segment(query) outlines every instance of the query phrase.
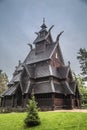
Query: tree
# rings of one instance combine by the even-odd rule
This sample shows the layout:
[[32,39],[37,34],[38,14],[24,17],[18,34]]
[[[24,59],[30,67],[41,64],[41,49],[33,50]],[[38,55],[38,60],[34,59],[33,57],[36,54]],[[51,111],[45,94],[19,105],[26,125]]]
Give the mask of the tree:
[[80,74],[85,75],[87,74],[87,50],[84,48],[80,48],[79,52],[78,53],[77,59],[79,60],[81,71],[82,69],[82,73]]
[[74,73],[73,72],[74,76],[73,74],[74,79],[78,82],[79,89],[81,96],[81,102],[83,103],[80,105],[84,107],[82,108],[87,108],[87,88],[84,83],[84,79],[81,77],[83,76],[77,75]]
[[81,96],[82,106],[83,108],[87,108],[87,88],[84,83],[84,79],[80,76],[78,76],[78,80],[77,78],[78,82],[79,86],[78,84]]
[[28,127],[36,126],[40,124],[40,119],[38,113],[37,103],[36,103],[34,95],[32,95],[32,97],[30,101],[29,102],[28,107],[27,105],[28,111],[27,116],[24,122],[26,123],[24,124]]
[[0,96],[2,92],[3,94],[3,90],[4,92],[7,88],[8,78],[6,74],[7,73],[4,73],[1,69],[0,72]]

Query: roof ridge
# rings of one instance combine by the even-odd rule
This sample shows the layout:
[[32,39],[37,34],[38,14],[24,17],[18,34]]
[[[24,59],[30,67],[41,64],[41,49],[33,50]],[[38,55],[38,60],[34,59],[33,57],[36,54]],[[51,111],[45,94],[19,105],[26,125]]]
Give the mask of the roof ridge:
[[59,43],[56,43],[52,52],[53,53],[51,53],[49,58],[51,59],[52,56],[56,48]]

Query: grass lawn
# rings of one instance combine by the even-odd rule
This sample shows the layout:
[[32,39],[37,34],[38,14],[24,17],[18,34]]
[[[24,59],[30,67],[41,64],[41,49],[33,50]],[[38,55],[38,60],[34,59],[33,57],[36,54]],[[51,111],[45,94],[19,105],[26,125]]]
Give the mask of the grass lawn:
[[87,130],[87,113],[82,113],[66,112],[41,112],[39,113],[41,121],[41,125],[36,127],[30,128],[26,128],[25,129],[24,124],[23,122],[26,116],[26,113],[16,113],[4,114],[0,114],[0,130]]

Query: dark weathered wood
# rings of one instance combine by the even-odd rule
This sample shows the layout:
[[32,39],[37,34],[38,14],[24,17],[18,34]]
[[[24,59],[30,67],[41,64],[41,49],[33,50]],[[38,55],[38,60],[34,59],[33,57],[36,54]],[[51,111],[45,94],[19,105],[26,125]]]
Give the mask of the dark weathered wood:
[[35,46],[35,48],[32,48],[32,46],[30,44],[31,48],[30,52],[23,63],[20,62],[18,66],[17,66],[12,79],[9,83],[8,86],[8,90],[3,94],[2,95],[1,102],[1,106],[4,107],[8,107],[6,106],[13,107],[19,107],[19,106],[23,108],[26,107],[27,104],[31,97],[32,93],[35,95],[35,98],[38,104],[38,107],[42,110],[52,110],[62,108],[72,109],[75,108],[80,108],[81,104],[80,98],[80,94],[78,89],[78,85],[76,81],[73,80],[73,78],[72,73],[70,68],[70,64],[66,65],[65,65],[63,57],[59,43],[59,38],[61,34],[61,32],[57,37],[56,43],[55,41],[54,43],[50,32],[53,26],[47,31],[45,23],[43,23],[39,32],[37,32],[37,37],[34,41],[33,43]]

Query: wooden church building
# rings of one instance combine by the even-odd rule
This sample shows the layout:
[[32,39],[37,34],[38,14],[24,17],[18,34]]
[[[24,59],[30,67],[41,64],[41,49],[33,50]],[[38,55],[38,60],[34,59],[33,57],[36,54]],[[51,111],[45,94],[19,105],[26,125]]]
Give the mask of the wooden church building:
[[47,29],[47,27],[44,20],[43,19],[43,23],[39,32],[36,33],[37,35],[36,39],[34,40],[33,45],[29,44],[30,48],[30,52],[29,53],[22,64],[19,60],[19,62],[18,66],[16,68],[14,74],[13,72],[13,77],[11,81],[10,81],[8,85],[8,89],[1,95],[1,106],[4,107],[16,108],[18,107],[25,108],[28,102],[31,97],[33,91],[35,98],[38,104],[38,107],[42,110],[52,110],[65,108],[67,109],[80,108],[80,95],[77,82],[73,80],[72,74],[69,62],[68,65],[65,65],[63,57],[59,43],[59,39],[60,35],[64,32],[62,32],[59,34],[58,35],[55,42],[53,40],[51,34],[51,30],[53,27],[52,25],[50,29]]

